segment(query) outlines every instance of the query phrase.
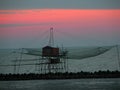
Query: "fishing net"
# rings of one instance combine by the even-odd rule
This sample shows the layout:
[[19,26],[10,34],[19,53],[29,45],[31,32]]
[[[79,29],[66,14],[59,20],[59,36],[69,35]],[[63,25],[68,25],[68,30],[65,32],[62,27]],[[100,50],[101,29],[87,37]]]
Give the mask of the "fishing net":
[[[88,47],[84,48],[86,47],[82,48],[67,48],[68,52],[68,58],[71,59],[82,59],[86,58],[93,57],[103,54],[113,48],[115,46],[103,46],[101,47]],[[40,50],[32,49],[25,49],[27,52],[25,54],[37,56],[41,56],[42,55],[42,51],[39,49]]]
[[104,47],[99,47],[85,48],[77,49],[71,50],[69,51],[68,56],[69,59],[81,59],[93,57],[103,54],[113,48],[115,46],[102,46]]
[[42,53],[41,49],[24,49],[24,54],[32,55],[37,56],[41,56],[42,54]]

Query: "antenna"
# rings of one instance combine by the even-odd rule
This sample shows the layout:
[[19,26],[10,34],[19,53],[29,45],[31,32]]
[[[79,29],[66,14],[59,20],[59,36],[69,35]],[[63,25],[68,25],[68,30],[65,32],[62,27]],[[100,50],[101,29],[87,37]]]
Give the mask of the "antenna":
[[50,30],[50,36],[48,46],[52,46],[50,47],[54,46],[54,40],[53,31],[53,27],[51,27]]

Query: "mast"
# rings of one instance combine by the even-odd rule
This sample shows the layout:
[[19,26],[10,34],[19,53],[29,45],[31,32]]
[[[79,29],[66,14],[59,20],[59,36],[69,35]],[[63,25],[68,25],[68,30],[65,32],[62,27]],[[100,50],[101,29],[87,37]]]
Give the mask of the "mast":
[[51,27],[50,30],[50,34],[48,46],[52,46],[50,47],[54,46],[54,40],[53,31],[53,27]]

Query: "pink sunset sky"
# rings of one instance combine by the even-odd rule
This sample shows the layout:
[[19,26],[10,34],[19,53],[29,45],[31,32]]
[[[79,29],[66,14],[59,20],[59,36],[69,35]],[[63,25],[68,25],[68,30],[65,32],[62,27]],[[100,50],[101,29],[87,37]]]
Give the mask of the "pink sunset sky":
[[[41,34],[45,32],[46,32],[45,36],[46,34],[46,37],[48,32],[45,31],[49,31],[50,27],[53,27],[54,29],[56,42],[60,44],[66,43],[64,44],[69,45],[71,42],[71,45],[76,46],[83,45],[87,43],[91,45],[93,42],[93,46],[95,44],[116,44],[120,43],[116,40],[119,38],[120,32],[120,10],[101,10],[73,9],[34,9],[30,10],[0,10],[0,33],[1,38],[4,38],[4,42],[6,42],[9,44],[15,43],[13,44],[20,47],[20,45],[24,47],[24,42],[29,42],[33,43],[33,42],[31,39],[35,38],[37,40],[34,43],[39,44],[34,46],[37,46],[41,44],[43,35],[42,37]],[[19,43],[19,45],[16,44]],[[63,39],[63,43],[62,41]]]
[[[17,47],[27,47],[27,45],[29,45],[28,47],[38,47],[44,44],[48,42],[48,36],[50,27],[54,28],[55,35],[55,40],[57,44],[65,44],[65,46],[77,46],[96,45],[107,45],[120,44],[119,37],[120,39],[120,11],[118,8],[117,10],[111,9],[98,9],[100,10],[94,9],[27,9],[23,10],[0,10],[0,36],[2,43],[3,43],[7,44],[2,46]],[[44,40],[45,42],[42,41]]]

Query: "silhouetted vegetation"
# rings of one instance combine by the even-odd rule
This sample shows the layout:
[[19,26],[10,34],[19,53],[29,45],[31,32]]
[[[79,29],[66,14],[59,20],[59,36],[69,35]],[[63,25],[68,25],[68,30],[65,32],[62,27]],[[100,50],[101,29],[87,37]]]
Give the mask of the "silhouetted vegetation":
[[112,71],[106,70],[108,71],[104,71],[92,72],[83,72],[83,71],[75,73],[71,72],[67,72],[63,73],[59,72],[57,73],[53,73],[39,74],[32,73],[26,74],[27,73],[21,74],[10,74],[12,73],[8,74],[0,74],[0,80],[40,80],[45,79],[43,80],[54,79],[75,79],[90,78],[120,78],[120,71]]

